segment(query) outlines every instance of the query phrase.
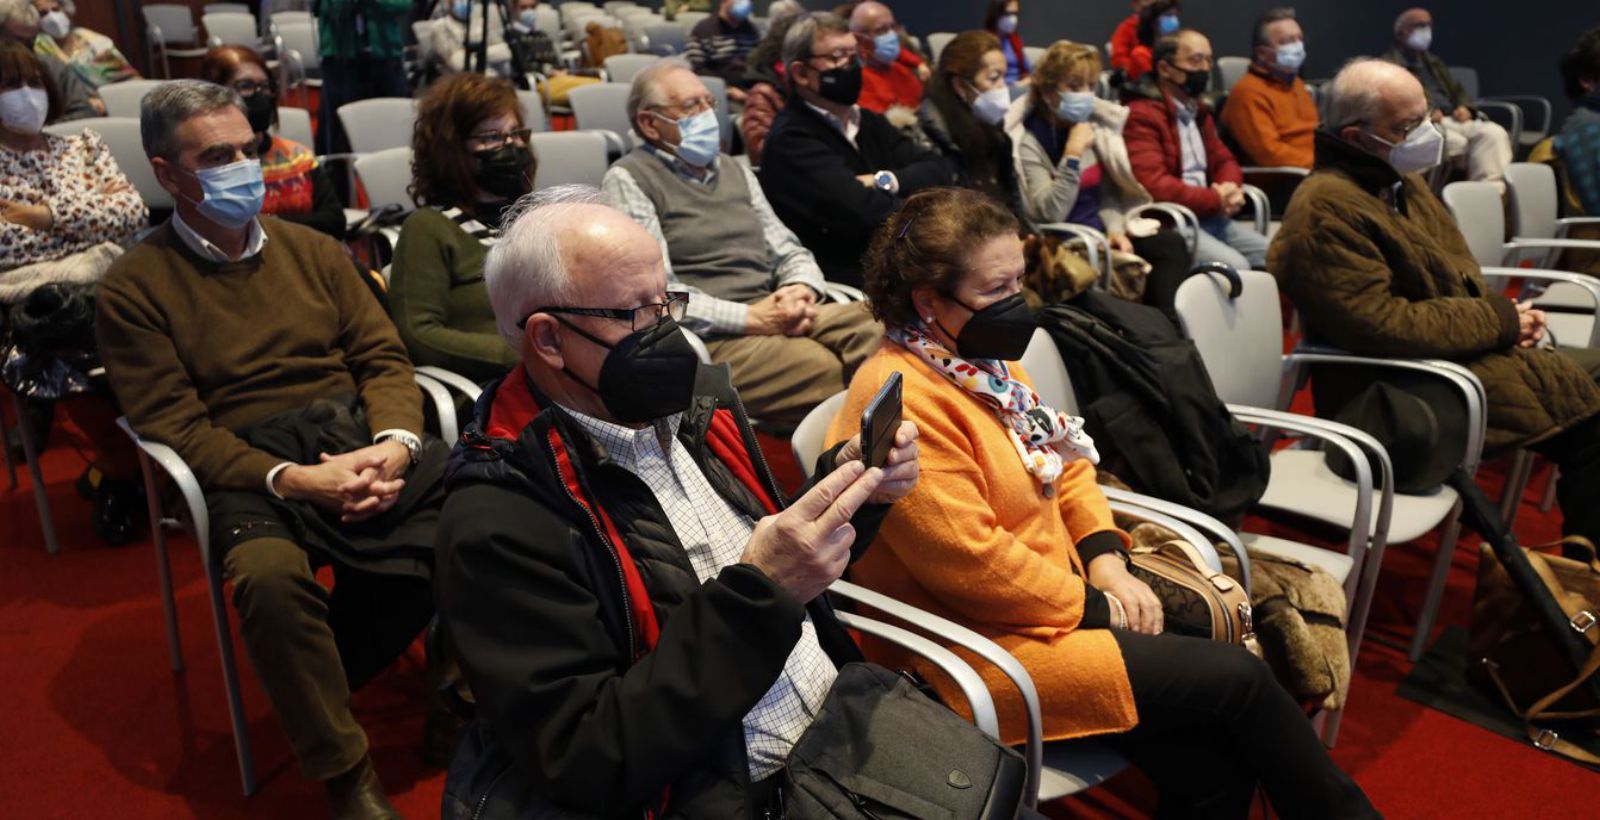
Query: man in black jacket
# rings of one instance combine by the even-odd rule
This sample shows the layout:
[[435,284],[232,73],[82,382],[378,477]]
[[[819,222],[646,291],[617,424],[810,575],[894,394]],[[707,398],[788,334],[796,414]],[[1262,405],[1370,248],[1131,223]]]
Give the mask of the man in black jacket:
[[761,817],[789,749],[816,713],[841,664],[860,657],[821,594],[872,537],[888,505],[910,491],[917,474],[915,427],[903,424],[886,468],[864,469],[855,439],[821,456],[816,485],[786,509],[722,367],[702,367],[678,328],[686,297],[669,292],[658,242],[591,188],[564,185],[531,196],[486,261],[485,276],[499,331],[522,353],[522,364],[486,390],[452,460],[439,543],[439,602],[447,639],[455,643],[478,706],[478,720],[458,750],[446,789],[446,817],[546,816],[541,811],[567,810],[603,816]]
[[862,83],[862,70],[853,33],[844,19],[829,13],[810,13],[797,19],[784,38],[783,57],[792,91],[787,104],[774,121],[764,149],[760,177],[763,188],[777,215],[815,256],[827,279],[855,286],[862,285],[860,260],[872,235],[905,196],[927,187],[958,184],[955,168],[936,153],[918,146],[882,116],[857,105]]

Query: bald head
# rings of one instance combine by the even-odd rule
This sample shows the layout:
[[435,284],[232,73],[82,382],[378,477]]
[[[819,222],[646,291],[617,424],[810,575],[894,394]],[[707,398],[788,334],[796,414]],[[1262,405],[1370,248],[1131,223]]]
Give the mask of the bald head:
[[855,8],[850,16],[849,21],[852,32],[869,36],[874,36],[886,25],[891,29],[894,24],[894,14],[884,3],[869,0],[860,4]]
[[1385,122],[1395,117],[1409,118],[1427,113],[1426,97],[1419,81],[1404,67],[1384,60],[1359,58],[1346,64],[1326,88],[1328,123],[1336,134],[1344,126]]
[[1393,29],[1397,38],[1404,39],[1415,28],[1424,26],[1431,27],[1432,23],[1431,13],[1420,7],[1414,7],[1404,11],[1396,18]]

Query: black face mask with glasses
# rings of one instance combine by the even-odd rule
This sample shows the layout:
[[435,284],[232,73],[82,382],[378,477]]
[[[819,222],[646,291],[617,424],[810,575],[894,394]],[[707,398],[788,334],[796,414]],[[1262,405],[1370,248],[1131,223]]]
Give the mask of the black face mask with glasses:
[[[619,422],[643,424],[684,412],[691,405],[699,357],[677,323],[686,314],[687,294],[672,292],[664,303],[632,309],[546,307],[538,311],[552,314],[557,321],[588,341],[609,351],[602,364],[597,384],[590,384],[563,367],[562,373],[599,397],[609,413]],[[631,320],[634,331],[613,344],[607,343],[564,318],[562,314]]]

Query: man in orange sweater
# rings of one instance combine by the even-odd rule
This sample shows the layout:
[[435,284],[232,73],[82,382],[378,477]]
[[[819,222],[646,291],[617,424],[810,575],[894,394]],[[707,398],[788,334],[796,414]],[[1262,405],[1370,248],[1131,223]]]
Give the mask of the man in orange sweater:
[[1249,72],[1231,88],[1221,115],[1224,126],[1239,145],[1242,160],[1248,165],[1311,168],[1314,160],[1313,135],[1319,123],[1316,105],[1299,75],[1305,56],[1303,34],[1292,9],[1281,8],[1268,11],[1256,21],[1253,34],[1253,60]]

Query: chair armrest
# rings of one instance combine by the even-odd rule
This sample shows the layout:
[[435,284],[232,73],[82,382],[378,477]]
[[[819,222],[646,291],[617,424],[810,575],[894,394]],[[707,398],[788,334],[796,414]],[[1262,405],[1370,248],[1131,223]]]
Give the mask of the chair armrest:
[[1198,216],[1188,207],[1176,203],[1166,202],[1153,202],[1131,209],[1128,213],[1129,218],[1141,216],[1150,211],[1166,214],[1176,227],[1190,230],[1191,234],[1187,237],[1191,258],[1196,253],[1199,240],[1200,222]]
[[1579,217],[1569,217],[1561,218],[1556,221],[1556,238],[1567,238],[1567,233],[1572,227],[1587,226],[1600,226],[1600,216],[1581,216]]
[[1243,184],[1240,189],[1252,205],[1254,225],[1258,233],[1265,237],[1269,229],[1271,214],[1270,202],[1265,192],[1259,187],[1249,184]]
[[452,445],[459,439],[459,432],[454,403],[448,390],[444,385],[421,373],[413,375],[419,388],[433,404],[439,421],[441,438]]
[[992,696],[978,673],[958,656],[932,640],[900,627],[853,613],[839,611],[835,615],[845,626],[890,642],[906,649],[930,661],[955,681],[972,709],[975,725],[990,736],[999,739],[998,721]]
[[1102,491],[1109,500],[1128,503],[1181,521],[1203,534],[1203,539],[1207,549],[1214,550],[1211,545],[1218,541],[1225,542],[1240,563],[1242,581],[1247,593],[1251,588],[1252,581],[1249,560],[1244,546],[1236,531],[1206,513],[1161,499],[1114,487],[1102,486]]
[[1109,287],[1112,271],[1111,248],[1108,237],[1100,231],[1089,226],[1070,223],[1059,222],[1055,223],[1042,223],[1037,226],[1041,232],[1067,235],[1084,240],[1090,267],[1100,272],[1101,285],[1104,289]]
[[1030,675],[1017,659],[991,640],[964,626],[894,599],[886,595],[840,579],[829,586],[829,593],[863,604],[968,650],[998,668],[1018,689],[1023,700],[1028,721],[1028,729],[1025,755],[1028,767],[1028,782],[1025,791],[1026,803],[1030,808],[1036,804],[1042,766],[1042,720],[1037,690]]
[[1600,240],[1561,238],[1545,238],[1516,237],[1504,243],[1502,260],[1509,266],[1514,266],[1527,256],[1526,251],[1542,250],[1546,252],[1565,249],[1578,250],[1600,250]]
[[[1553,122],[1553,108],[1551,102],[1545,97],[1533,95],[1492,95],[1481,99],[1480,102],[1511,103],[1524,111],[1522,118],[1522,126],[1524,130],[1544,133],[1548,131]],[[1539,110],[1542,115],[1539,128],[1533,128],[1529,122],[1525,111],[1530,108]]]
[[1242,166],[1241,170],[1244,175],[1279,175],[1299,177],[1309,176],[1310,170],[1295,166]]
[[1172,530],[1184,540],[1200,551],[1207,564],[1213,571],[1222,572],[1223,568],[1215,548],[1208,539],[1197,530],[1185,522],[1175,517],[1161,513],[1134,501],[1115,499],[1107,496],[1109,506],[1113,511],[1138,518],[1142,521],[1159,525]]
[[[1591,332],[1586,347],[1600,347],[1600,280],[1592,276],[1562,271],[1517,268],[1491,267],[1481,268],[1485,277],[1519,277],[1526,280],[1567,283],[1581,289],[1589,297],[1597,315],[1597,320],[1591,325]],[[1600,242],[1595,242],[1595,247],[1600,250]]]
[[841,303],[858,302],[866,302],[866,297],[863,291],[857,287],[835,282],[824,282],[823,288],[824,294],[828,301]]
[[1491,99],[1481,98],[1473,103],[1483,119],[1490,119],[1482,113],[1486,109],[1505,111],[1511,122],[1511,126],[1508,130],[1513,147],[1519,143],[1523,127],[1523,113],[1521,107],[1515,104]]
[[[143,458],[160,466],[180,492],[187,506],[197,533],[209,534],[209,515],[204,496],[198,481],[185,461],[170,447],[161,443],[143,439],[134,431],[126,416],[117,418],[116,423],[135,445]],[[201,552],[202,567],[210,567],[209,537],[196,538]],[[162,526],[161,521],[151,521],[153,528]]]
[[431,378],[447,387],[455,389],[468,398],[476,401],[482,391],[481,386],[461,374],[443,368],[432,366],[419,366],[414,368],[415,372]]
[[1286,364],[1292,370],[1303,364],[1325,364],[1380,367],[1426,373],[1444,379],[1462,393],[1468,412],[1468,443],[1465,461],[1462,466],[1470,475],[1475,474],[1482,452],[1485,432],[1487,400],[1486,393],[1481,383],[1473,372],[1459,364],[1440,359],[1391,359],[1354,355],[1335,348],[1305,345],[1285,357]]

